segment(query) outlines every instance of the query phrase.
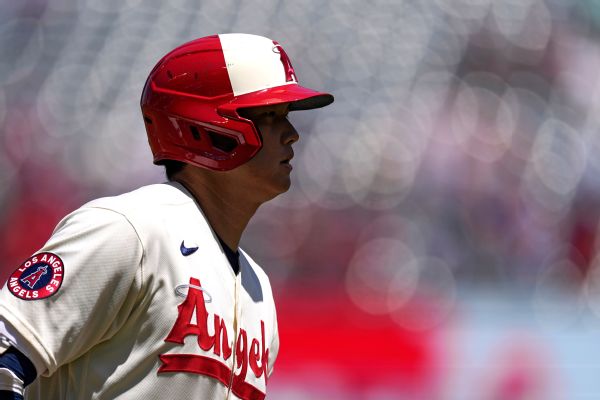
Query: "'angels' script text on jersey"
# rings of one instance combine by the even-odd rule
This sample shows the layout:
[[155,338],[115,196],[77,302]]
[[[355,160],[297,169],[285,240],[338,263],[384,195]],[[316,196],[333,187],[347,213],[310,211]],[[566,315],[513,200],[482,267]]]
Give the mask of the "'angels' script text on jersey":
[[[257,378],[264,376],[267,380],[267,374],[269,350],[265,344],[265,330],[264,321],[261,320],[261,341],[255,338],[250,341],[245,330],[240,328],[235,348],[235,368],[240,370],[232,378],[232,372],[224,363],[210,357],[194,354],[164,354],[159,356],[162,364],[158,371],[159,373],[170,372],[187,372],[211,376],[219,380],[227,387],[232,382],[232,391],[237,394],[253,392],[257,390],[245,381],[249,366]],[[206,309],[203,291],[196,289],[201,286],[199,279],[195,278],[190,278],[189,290],[185,300],[178,307],[178,316],[173,327],[165,341],[184,345],[184,338],[189,335],[196,335],[198,344],[203,351],[211,351],[225,361],[231,357],[232,351],[226,326],[222,318],[215,314],[213,318],[214,324],[214,335],[210,335],[208,331],[208,323],[209,315]],[[191,323],[195,310],[197,324]]]

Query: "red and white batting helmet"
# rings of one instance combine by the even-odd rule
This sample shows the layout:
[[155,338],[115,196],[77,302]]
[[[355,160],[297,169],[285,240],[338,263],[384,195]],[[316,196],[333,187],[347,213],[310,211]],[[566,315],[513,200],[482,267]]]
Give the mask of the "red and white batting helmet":
[[300,86],[288,56],[277,42],[264,37],[246,34],[223,34],[196,39],[175,49],[162,58],[150,73],[142,93],[141,106],[149,141],[156,165],[165,160],[175,160],[214,170],[230,170],[246,162],[258,152],[262,145],[261,137],[253,122],[239,115],[238,110],[242,108],[289,103],[291,111],[323,107],[333,102],[333,96]]

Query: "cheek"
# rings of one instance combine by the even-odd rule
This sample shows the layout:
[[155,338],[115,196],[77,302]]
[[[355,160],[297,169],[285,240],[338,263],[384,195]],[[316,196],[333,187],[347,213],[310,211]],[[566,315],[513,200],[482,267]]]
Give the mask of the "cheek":
[[263,147],[256,155],[243,166],[246,171],[246,173],[251,179],[254,178],[265,177],[270,176],[273,172],[273,167],[275,163],[274,156],[271,151],[267,148]]
[[271,149],[276,148],[281,145],[280,143],[281,137],[280,133],[282,129],[278,124],[271,124],[264,123],[256,125],[259,131],[261,136],[263,148],[267,150]]
[[263,143],[261,148],[258,152],[246,165],[251,169],[251,173],[256,177],[269,177],[280,172],[278,170],[280,159],[283,153],[281,148],[282,146],[277,136],[277,131],[273,126],[266,124],[259,124],[258,127],[261,133]]
[[266,166],[277,162],[277,158],[280,157],[279,150],[273,142],[267,141],[263,143],[261,148],[251,161],[253,161],[258,166]]

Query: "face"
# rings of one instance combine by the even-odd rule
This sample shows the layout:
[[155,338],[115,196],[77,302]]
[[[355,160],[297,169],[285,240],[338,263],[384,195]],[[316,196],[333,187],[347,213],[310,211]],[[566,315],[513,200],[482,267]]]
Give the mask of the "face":
[[292,145],[299,140],[299,135],[287,118],[289,104],[281,104],[277,105],[249,108],[240,110],[240,115],[253,121],[259,131],[264,145],[251,160],[230,172],[239,175],[239,181],[255,196],[257,201],[264,202],[288,190],[291,184],[290,175],[292,168],[290,161],[294,155]]

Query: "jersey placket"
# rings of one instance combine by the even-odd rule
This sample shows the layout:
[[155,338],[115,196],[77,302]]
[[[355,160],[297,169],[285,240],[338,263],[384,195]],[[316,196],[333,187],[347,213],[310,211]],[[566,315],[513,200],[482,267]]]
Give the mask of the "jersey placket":
[[233,323],[234,335],[233,347],[232,356],[232,370],[228,389],[227,400],[231,399],[232,389],[233,384],[235,375],[237,359],[237,350],[239,334],[238,323],[241,319],[241,305],[239,299],[240,297],[241,279],[242,270],[235,276],[234,295],[234,319]]

